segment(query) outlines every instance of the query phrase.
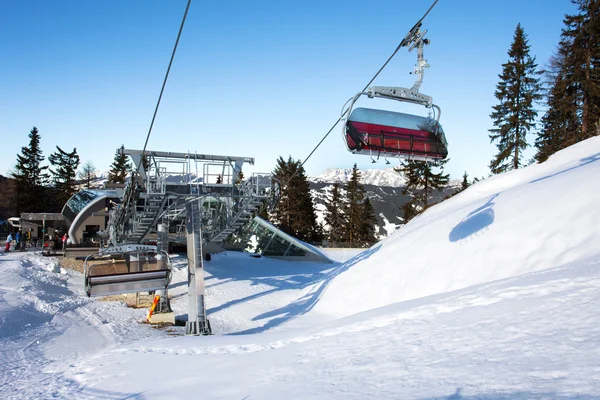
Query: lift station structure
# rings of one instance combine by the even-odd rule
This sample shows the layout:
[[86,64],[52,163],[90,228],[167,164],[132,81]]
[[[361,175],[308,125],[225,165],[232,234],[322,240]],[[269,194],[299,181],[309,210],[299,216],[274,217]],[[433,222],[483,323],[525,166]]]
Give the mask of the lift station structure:
[[157,151],[122,149],[123,155],[129,156],[137,168],[132,172],[119,200],[112,205],[106,232],[108,246],[86,258],[84,270],[86,292],[88,296],[98,296],[145,291],[162,291],[158,312],[170,311],[166,290],[171,278],[171,267],[165,250],[168,243],[187,243],[189,308],[186,334],[211,334],[210,324],[207,318],[204,297],[204,248],[208,243],[219,244],[244,225],[264,207],[270,210],[276,205],[280,197],[280,183],[269,173],[255,173],[245,178],[241,172],[245,163],[254,164],[254,158],[243,157]]

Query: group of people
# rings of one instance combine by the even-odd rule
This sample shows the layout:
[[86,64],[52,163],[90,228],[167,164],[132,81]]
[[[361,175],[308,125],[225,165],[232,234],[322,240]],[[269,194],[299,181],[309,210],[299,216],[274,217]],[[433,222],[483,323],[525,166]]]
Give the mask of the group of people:
[[17,251],[24,251],[26,246],[31,246],[31,229],[23,234],[22,230],[18,230],[14,235],[10,232],[6,240],[5,252],[10,252],[10,246],[13,240],[16,242],[14,250]]
[[51,240],[47,236],[45,242],[44,247],[48,247],[49,249],[56,250],[65,250],[67,244],[70,244],[70,240],[68,239],[68,235],[69,234],[65,233],[61,236],[56,230],[52,235]]
[[[10,252],[12,242],[15,241],[14,251],[25,251],[25,248],[35,246],[32,242],[32,233],[30,229],[24,233],[20,229],[15,233],[9,233],[6,239],[5,252]],[[54,250],[64,250],[69,242],[68,234],[64,233],[61,237],[59,233],[55,231],[50,239],[49,235],[44,235],[44,247],[52,248]]]

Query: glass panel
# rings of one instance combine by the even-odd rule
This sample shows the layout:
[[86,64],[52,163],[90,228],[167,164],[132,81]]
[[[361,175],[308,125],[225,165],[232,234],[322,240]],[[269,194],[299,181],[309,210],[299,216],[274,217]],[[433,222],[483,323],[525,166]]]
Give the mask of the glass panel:
[[266,256],[283,256],[289,246],[290,242],[276,234],[275,235],[268,246],[268,248],[262,253]]
[[70,198],[66,204],[63,210],[63,216],[72,223],[75,219],[79,212],[93,200],[100,196],[99,192],[88,191],[90,190],[81,191]]
[[270,230],[262,226],[257,223],[255,223],[256,228],[252,234],[250,230],[249,232],[251,233],[249,238],[248,238],[246,246],[244,250],[245,252],[256,253],[261,254],[269,242],[273,234]]
[[254,233],[258,236],[258,240],[257,253],[263,253],[265,249],[269,243],[271,239],[274,234],[272,231],[260,225],[259,225]]
[[287,256],[305,256],[307,253],[307,251],[299,247],[294,244],[292,244],[287,254]]

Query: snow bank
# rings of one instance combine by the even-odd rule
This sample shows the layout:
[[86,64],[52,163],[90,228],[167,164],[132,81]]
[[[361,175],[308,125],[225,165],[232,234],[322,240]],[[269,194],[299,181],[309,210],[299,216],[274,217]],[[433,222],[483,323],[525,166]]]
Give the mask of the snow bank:
[[473,285],[544,269],[587,258],[600,252],[600,136],[577,144],[554,155],[547,162],[489,178],[437,206],[433,207],[388,238],[350,260],[332,278],[320,300],[313,309],[314,313],[338,318],[402,301],[464,288]]

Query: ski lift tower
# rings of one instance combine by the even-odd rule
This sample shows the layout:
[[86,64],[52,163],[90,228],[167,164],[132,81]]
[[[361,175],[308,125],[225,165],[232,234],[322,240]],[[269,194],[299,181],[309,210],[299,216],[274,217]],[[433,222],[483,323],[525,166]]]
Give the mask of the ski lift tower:
[[[130,156],[137,167],[126,186],[120,201],[110,212],[107,235],[110,246],[105,251],[115,255],[123,248],[131,249],[139,247],[145,251],[156,242],[162,249],[154,246],[158,255],[167,243],[187,243],[189,309],[185,332],[190,335],[211,334],[211,328],[207,317],[204,297],[204,246],[210,243],[218,244],[226,240],[229,235],[244,225],[262,207],[273,208],[280,197],[279,183],[270,174],[254,173],[245,180],[241,172],[244,163],[254,164],[254,158],[244,157],[123,149],[123,153]],[[137,292],[142,278],[149,276],[136,271],[91,278],[86,275],[86,287],[89,293],[94,293],[94,282],[111,282],[111,289],[118,290],[122,293]],[[170,309],[167,303],[162,308]]]

